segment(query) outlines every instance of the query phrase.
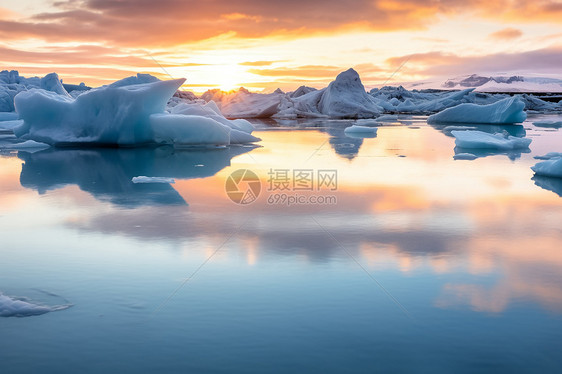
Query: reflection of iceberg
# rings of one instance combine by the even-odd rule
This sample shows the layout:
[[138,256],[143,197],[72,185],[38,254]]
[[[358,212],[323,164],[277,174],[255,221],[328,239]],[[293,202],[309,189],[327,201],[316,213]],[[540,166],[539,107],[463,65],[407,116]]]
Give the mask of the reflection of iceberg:
[[536,175],[531,178],[537,186],[555,193],[562,198],[562,178],[555,178],[537,175]]
[[185,179],[209,177],[228,166],[232,157],[245,153],[255,148],[251,146],[232,146],[223,148],[175,150],[171,147],[162,147],[151,149],[50,149],[35,153],[19,152],[19,157],[24,160],[20,180],[22,186],[38,190],[40,193],[74,183],[81,189],[90,193],[99,200],[109,201],[115,204],[132,207],[143,205],[168,205],[187,204],[170,184],[134,184],[132,178],[141,175]]
[[350,137],[346,134],[342,128],[326,128],[327,132],[330,136],[329,142],[331,146],[337,154],[347,159],[351,160],[356,157],[363,142],[363,137],[354,138]]
[[531,152],[529,148],[523,148],[512,150],[503,150],[485,149],[463,148],[458,146],[454,148],[455,156],[463,154],[470,154],[476,157],[473,158],[481,158],[491,156],[504,155],[508,157],[512,161],[520,158],[523,153],[529,153]]
[[511,136],[518,137],[525,137],[526,133],[525,128],[521,125],[499,125],[477,124],[430,124],[430,126],[441,132],[447,136],[454,137],[451,131],[476,130],[492,134],[501,133],[506,133]]

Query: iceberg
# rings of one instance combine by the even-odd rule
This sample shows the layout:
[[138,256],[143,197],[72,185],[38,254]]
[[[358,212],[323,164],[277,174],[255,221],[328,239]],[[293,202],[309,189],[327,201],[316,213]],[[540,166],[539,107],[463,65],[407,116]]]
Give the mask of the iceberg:
[[438,113],[433,115],[428,118],[428,123],[472,123],[495,124],[501,124],[518,123],[523,122],[526,118],[526,114],[524,111],[525,104],[519,98],[514,97],[504,99],[492,104],[484,105],[478,105],[470,103],[461,104],[444,110]]
[[562,158],[556,158],[540,162],[530,168],[535,172],[535,174],[540,176],[549,177],[562,178]]
[[23,124],[14,127],[13,132],[18,138],[41,142],[56,146],[76,145],[133,146],[149,144],[202,145],[227,145],[233,143],[248,143],[260,140],[249,134],[254,129],[246,120],[232,121],[226,120],[217,108],[209,105],[194,116],[185,103],[172,108],[173,113],[165,112],[168,101],[186,79],[161,81],[149,75],[138,74],[109,85],[87,91],[75,98],[40,89],[33,89],[19,93],[15,98],[15,107]]
[[527,138],[522,138],[501,134],[492,134],[480,131],[466,130],[468,131],[452,131],[451,134],[456,138],[455,143],[457,147],[469,149],[483,149],[506,150],[512,150],[522,148],[528,148],[532,140]]

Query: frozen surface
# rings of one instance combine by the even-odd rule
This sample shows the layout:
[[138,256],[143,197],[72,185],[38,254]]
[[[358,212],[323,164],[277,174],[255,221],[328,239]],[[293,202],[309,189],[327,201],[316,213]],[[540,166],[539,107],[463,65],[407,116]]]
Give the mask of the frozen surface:
[[172,178],[160,177],[137,176],[132,178],[132,182],[135,183],[157,183],[174,184],[175,182],[176,181]]
[[524,111],[525,104],[516,97],[504,99],[492,104],[484,105],[478,105],[469,103],[456,106],[433,115],[428,118],[428,123],[473,123],[496,124],[500,124],[519,123],[524,121],[527,115]]
[[547,177],[551,177],[562,178],[562,158],[558,157],[549,160],[543,161],[538,163],[531,168],[535,173],[537,175]]
[[452,131],[451,134],[456,138],[455,143],[457,147],[469,149],[486,149],[509,150],[524,148],[528,148],[532,140],[528,138],[522,138],[501,134],[492,134],[480,131],[474,131],[471,130],[467,131]]
[[13,298],[0,293],[0,317],[27,317],[40,315],[55,311],[67,309],[72,305],[52,306],[54,307],[35,304],[29,301],[22,299]]

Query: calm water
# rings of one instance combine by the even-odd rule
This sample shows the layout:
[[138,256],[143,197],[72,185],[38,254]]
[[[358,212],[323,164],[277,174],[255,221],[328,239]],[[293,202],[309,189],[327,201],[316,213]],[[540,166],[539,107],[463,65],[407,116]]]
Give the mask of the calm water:
[[[343,133],[348,121],[259,123],[260,147],[173,151],[167,148],[136,150],[48,150],[34,153],[5,151],[0,159],[0,292],[46,305],[73,304],[70,309],[37,316],[0,319],[0,373],[203,372],[277,373],[296,372],[340,373],[405,372],[440,373],[487,372],[561,372],[562,361],[562,180],[532,179],[533,156],[562,150],[562,130],[533,127],[532,120],[557,120],[556,116],[537,116],[521,126],[505,127],[510,133],[533,138],[529,153],[482,153],[473,161],[454,160],[454,140],[443,126],[428,126],[423,117],[413,117],[379,128],[376,138],[347,138]],[[233,170],[251,169],[262,182],[257,201],[243,205],[230,201],[224,186]],[[130,178],[141,175],[176,178],[176,184],[133,184]],[[319,186],[318,172],[335,178]],[[313,174],[312,192],[308,180],[293,176]],[[305,198],[300,204],[287,204],[296,195]],[[498,131],[498,127],[482,127],[487,131]]]

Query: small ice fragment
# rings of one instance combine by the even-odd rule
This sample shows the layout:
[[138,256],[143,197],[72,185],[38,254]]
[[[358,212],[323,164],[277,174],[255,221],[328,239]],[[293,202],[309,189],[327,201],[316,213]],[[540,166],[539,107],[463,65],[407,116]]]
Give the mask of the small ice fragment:
[[366,126],[352,125],[352,126],[345,128],[344,132],[347,133],[363,133],[376,134],[378,129],[379,128]]
[[133,183],[159,183],[174,184],[175,182],[176,181],[172,178],[160,177],[159,177],[137,176],[139,177],[133,177],[132,180]]
[[470,153],[459,153],[457,154],[456,154],[452,157],[456,160],[473,160],[479,158],[475,155]]

